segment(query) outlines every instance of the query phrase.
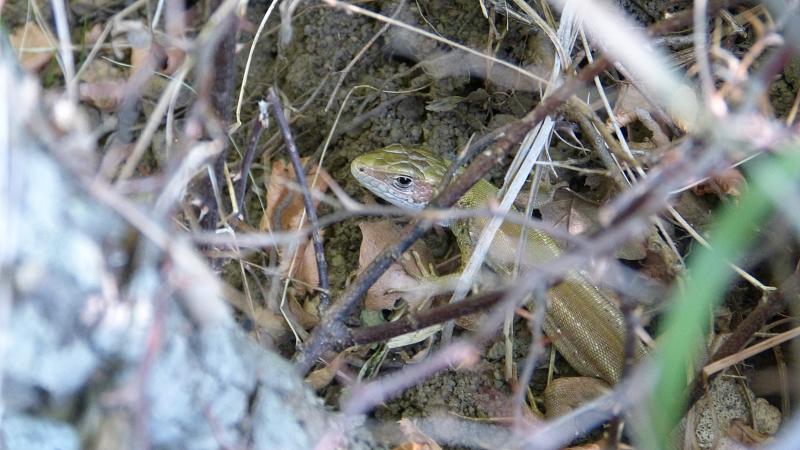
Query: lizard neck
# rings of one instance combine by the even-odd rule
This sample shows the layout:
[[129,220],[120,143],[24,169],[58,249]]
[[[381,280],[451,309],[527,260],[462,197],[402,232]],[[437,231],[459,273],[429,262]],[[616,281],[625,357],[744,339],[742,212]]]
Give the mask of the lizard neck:
[[463,209],[472,209],[481,207],[485,205],[490,201],[497,198],[498,189],[488,181],[481,179],[471,188],[457,201],[456,206]]

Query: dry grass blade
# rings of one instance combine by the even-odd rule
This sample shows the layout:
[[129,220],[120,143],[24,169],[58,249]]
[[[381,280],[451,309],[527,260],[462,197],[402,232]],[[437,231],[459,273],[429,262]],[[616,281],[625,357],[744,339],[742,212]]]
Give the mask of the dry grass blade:
[[726,369],[766,350],[768,350],[800,335],[800,326],[772,337],[746,348],[739,352],[714,362],[703,367],[703,376],[707,377]]
[[[584,0],[318,1],[109,2],[3,3],[3,22],[13,33],[17,52],[0,43],[0,187],[1,235],[0,320],[3,418],[0,433],[14,450],[18,438],[36,437],[40,447],[112,446],[125,441],[139,448],[399,448],[668,448],[674,435],[701,449],[720,443],[798,448],[791,383],[796,376],[798,250],[795,237],[800,234],[798,133],[800,18],[798,1],[693,0],[616,2]],[[707,361],[698,359],[707,341],[720,343]],[[574,373],[595,377],[594,383],[566,378]],[[729,406],[725,391],[736,391],[737,407]],[[39,79],[18,70],[20,59]]]

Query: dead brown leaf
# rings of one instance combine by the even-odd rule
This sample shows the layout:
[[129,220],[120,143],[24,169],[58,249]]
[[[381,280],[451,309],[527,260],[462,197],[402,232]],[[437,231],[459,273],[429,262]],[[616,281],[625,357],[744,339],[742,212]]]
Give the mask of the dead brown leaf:
[[655,119],[664,116],[658,112],[652,104],[648,101],[636,87],[630,84],[623,84],[620,90],[619,96],[614,108],[614,114],[622,127],[632,123],[637,122],[641,123],[651,134],[650,139],[654,146],[662,147],[669,144],[669,140],[662,128],[664,124]]
[[407,441],[392,450],[441,450],[441,448],[436,441],[431,438],[424,433],[410,420],[406,418],[402,418],[398,423],[401,431],[407,440]]
[[346,361],[347,351],[343,351],[336,356],[331,363],[311,372],[305,379],[305,382],[309,384],[314,390],[319,390],[329,385],[334,379],[336,374]]
[[186,53],[183,49],[174,46],[170,46],[166,47],[165,51],[167,59],[165,67],[163,68],[161,72],[167,75],[172,75],[183,63],[186,57]]
[[100,110],[108,112],[116,110],[117,106],[122,99],[125,85],[125,81],[100,81],[102,82],[84,83],[79,83],[79,92],[80,100],[94,106]]
[[[425,300],[426,295],[421,292],[416,294],[408,291],[421,285],[420,279],[423,275],[409,251],[402,256],[402,263],[394,263],[377,281],[368,291],[364,301],[365,307],[371,310],[392,309],[401,298],[405,299],[412,307]],[[396,243],[400,236],[400,228],[387,220],[373,222],[363,222],[359,224],[362,234],[362,241],[359,253],[359,272],[369,265],[375,257],[387,247]],[[429,251],[422,241],[418,241],[412,248],[419,256],[423,264],[427,265],[432,259]]]
[[82,81],[79,85],[79,93],[81,101],[88,103],[103,111],[114,111],[124,95],[125,85],[125,72],[115,65],[103,59],[97,58],[90,62],[82,77]]
[[[267,205],[265,214],[262,218],[259,227],[261,231],[274,230],[296,230],[304,215],[304,207],[302,195],[299,190],[289,189],[292,185],[296,186],[294,171],[290,165],[281,160],[276,160],[273,164],[266,194]],[[315,254],[309,239],[297,246],[297,257],[292,274],[288,274],[292,261],[292,253],[286,248],[281,250],[280,272],[286,276],[290,276],[300,282],[294,285],[301,291],[308,291],[307,286],[318,286],[319,282]],[[324,181],[324,177],[319,177],[315,189],[318,193],[327,191],[328,187]],[[318,169],[314,167],[307,177],[310,183]],[[319,201],[313,200],[314,208],[318,207]],[[276,211],[279,213],[276,219]],[[275,223],[277,218],[279,222]]]
[[727,435],[742,444],[752,446],[760,444],[770,440],[770,436],[766,434],[758,432],[750,426],[745,423],[742,419],[732,419],[727,430]]
[[697,186],[693,189],[695,193],[699,195],[706,194],[715,194],[719,196],[726,196],[739,197],[746,186],[746,181],[740,170],[734,167],[731,167],[719,173],[713,174],[709,180]]
[[303,329],[307,330],[311,329],[317,325],[319,321],[319,315],[314,311],[310,311],[311,308],[306,304],[301,305],[294,296],[290,296],[287,299],[287,303],[290,311],[297,322]]
[[37,72],[47,65],[55,53],[53,46],[53,42],[41,28],[34,22],[26,22],[25,25],[16,28],[12,33],[10,37],[12,45],[19,53],[19,60],[23,68],[32,72]]

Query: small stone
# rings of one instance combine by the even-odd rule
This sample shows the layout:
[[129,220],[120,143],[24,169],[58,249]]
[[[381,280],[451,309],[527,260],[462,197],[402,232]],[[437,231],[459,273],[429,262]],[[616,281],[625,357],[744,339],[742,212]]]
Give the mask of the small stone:
[[771,435],[775,434],[777,432],[782,420],[782,415],[779,409],[772,405],[765,398],[757,398],[754,406],[755,414],[755,429],[759,432]]

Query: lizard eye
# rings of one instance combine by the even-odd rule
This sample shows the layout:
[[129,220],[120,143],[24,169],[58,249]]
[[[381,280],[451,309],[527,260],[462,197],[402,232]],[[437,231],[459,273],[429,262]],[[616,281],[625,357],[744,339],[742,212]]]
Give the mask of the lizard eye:
[[393,184],[396,188],[404,190],[409,188],[410,187],[412,183],[412,179],[410,177],[404,176],[399,176],[394,178],[393,183]]

